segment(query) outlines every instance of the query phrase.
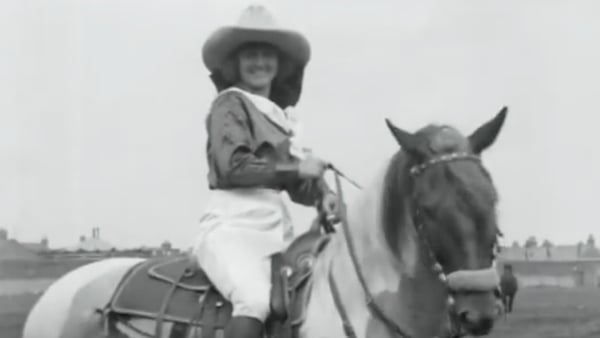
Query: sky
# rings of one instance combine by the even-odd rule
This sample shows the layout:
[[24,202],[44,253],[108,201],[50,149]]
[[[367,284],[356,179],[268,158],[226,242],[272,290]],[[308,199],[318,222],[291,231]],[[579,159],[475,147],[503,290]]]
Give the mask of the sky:
[[[441,1],[276,0],[257,2],[266,5],[281,24],[301,31],[311,43],[312,57],[306,71],[303,94],[298,108],[305,126],[306,143],[357,181],[367,184],[380,167],[398,148],[383,120],[389,118],[400,127],[412,132],[430,123],[447,123],[467,134],[496,114],[506,104],[510,114],[496,143],[484,154],[484,163],[491,173],[500,196],[499,219],[507,243],[524,240],[531,235],[563,245],[586,239],[590,232],[600,236],[596,197],[600,188],[600,162],[595,148],[600,94],[600,23],[597,19],[600,1]],[[219,26],[233,23],[250,1],[196,0],[6,0],[0,3],[0,224],[20,241],[38,241],[46,235],[52,247],[73,245],[82,234],[90,236],[92,227],[101,227],[101,237],[119,247],[158,245],[165,239],[180,247],[191,246],[207,194],[204,121],[215,93],[201,58],[202,43]],[[298,229],[304,228],[316,213],[309,208],[291,206]],[[346,184],[347,198],[352,199],[358,192]]]

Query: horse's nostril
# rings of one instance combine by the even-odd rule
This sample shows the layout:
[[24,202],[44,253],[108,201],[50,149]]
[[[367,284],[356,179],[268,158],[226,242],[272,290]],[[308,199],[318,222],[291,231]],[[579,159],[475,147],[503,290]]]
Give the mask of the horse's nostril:
[[481,317],[473,314],[468,311],[463,311],[458,313],[459,320],[462,325],[471,335],[478,336],[485,335],[490,331],[494,324],[494,319],[490,317],[485,316]]
[[488,317],[481,319],[478,324],[478,330],[477,330],[479,334],[487,334],[492,328],[494,324],[494,320],[491,318],[486,318]]
[[469,322],[468,315],[468,311],[461,311],[463,312],[459,312],[459,319],[462,324],[468,324]]

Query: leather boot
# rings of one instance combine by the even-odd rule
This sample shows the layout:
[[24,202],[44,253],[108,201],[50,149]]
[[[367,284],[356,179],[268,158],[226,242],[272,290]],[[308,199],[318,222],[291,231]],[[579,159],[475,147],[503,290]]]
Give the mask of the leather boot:
[[263,338],[263,323],[259,320],[255,318],[243,316],[239,316],[237,317],[233,317],[231,321],[229,322],[225,331],[225,338]]

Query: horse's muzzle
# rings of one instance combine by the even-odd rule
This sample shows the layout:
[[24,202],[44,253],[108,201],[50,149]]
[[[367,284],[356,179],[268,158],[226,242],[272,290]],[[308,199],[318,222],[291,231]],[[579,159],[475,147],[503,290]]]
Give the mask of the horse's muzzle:
[[462,330],[470,335],[475,336],[479,336],[486,335],[490,332],[494,325],[496,317],[486,315],[482,315],[476,312],[464,311],[458,314],[460,325]]
[[500,316],[502,312],[501,300],[497,298],[494,292],[483,292],[465,293],[456,295],[456,303],[453,308],[455,323],[458,327],[460,332],[472,336],[482,336],[490,333],[496,321]]

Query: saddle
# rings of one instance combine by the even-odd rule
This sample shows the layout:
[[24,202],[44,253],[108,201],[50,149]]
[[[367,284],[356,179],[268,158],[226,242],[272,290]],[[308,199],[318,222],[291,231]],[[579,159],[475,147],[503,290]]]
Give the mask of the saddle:
[[[106,330],[135,337],[176,338],[192,337],[205,338],[223,337],[225,328],[232,317],[232,304],[223,297],[212,284],[202,269],[198,267],[193,259],[185,256],[153,258],[132,267],[121,281],[110,301],[102,311]],[[271,313],[265,324],[268,337],[295,337],[299,326],[304,321],[306,305],[311,288],[309,281],[312,273],[312,263],[328,242],[329,236],[321,232],[318,226],[313,225],[311,229],[293,241],[285,251],[275,254],[271,258]],[[150,329],[135,326],[143,318],[145,323],[152,322],[154,328]],[[124,332],[123,327],[134,334]]]

